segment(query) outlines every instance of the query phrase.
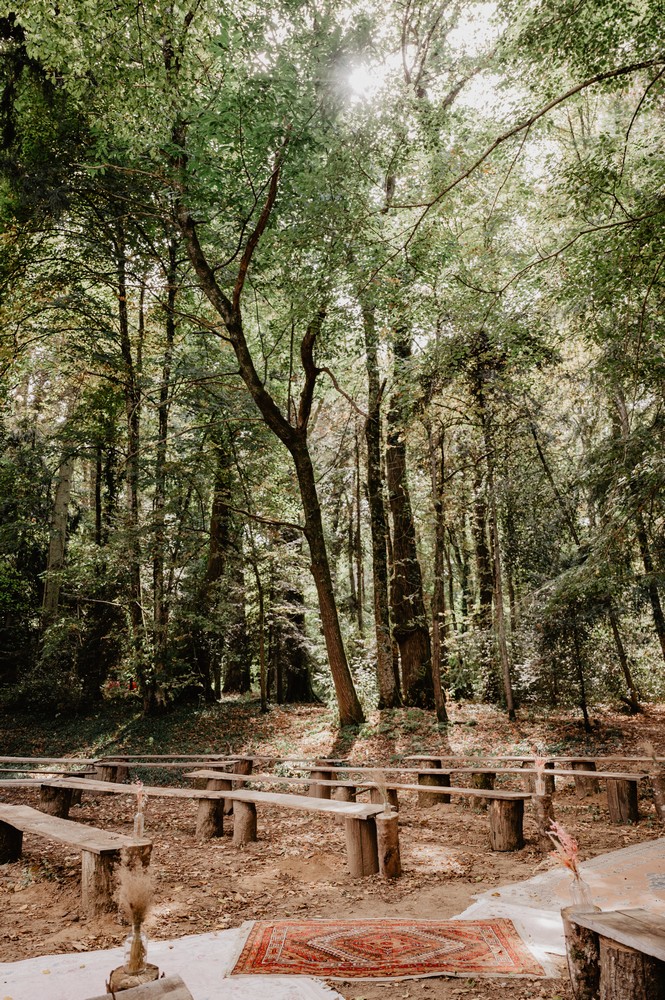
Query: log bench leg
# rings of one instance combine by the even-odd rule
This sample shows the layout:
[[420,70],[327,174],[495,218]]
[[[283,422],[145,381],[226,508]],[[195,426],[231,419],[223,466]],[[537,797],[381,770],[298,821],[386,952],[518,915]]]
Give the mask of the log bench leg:
[[[470,777],[469,787],[487,790],[493,790],[495,786],[495,781],[496,775],[493,773],[473,773]],[[483,798],[478,798],[470,797],[464,800],[469,806],[482,811],[487,810],[487,799]]]
[[[385,789],[385,793],[388,803],[395,812],[399,812],[399,802],[397,789]],[[370,801],[375,804],[383,804],[385,800],[384,795],[378,787],[370,787]]]
[[[576,795],[580,799],[599,792],[599,784],[596,778],[583,776],[579,777],[575,776],[574,780]],[[570,762],[570,770],[596,771],[596,765],[594,760],[579,760]]]
[[0,865],[18,860],[21,856],[22,850],[22,831],[17,829],[4,821],[0,821]]
[[552,823],[555,819],[552,796],[550,795],[533,795],[532,800],[535,817],[539,847],[544,851],[552,851],[552,842],[548,834]]
[[82,912],[85,918],[91,918],[100,914],[117,910],[117,904],[114,899],[115,885],[114,870],[119,859],[126,867],[134,868],[139,866],[147,867],[150,860],[152,844],[125,847],[119,850],[111,850],[98,854],[82,849],[82,876],[81,880]]
[[[575,1000],[598,1000],[600,980],[599,947],[598,936],[592,931],[575,924],[575,913],[577,906],[565,907],[561,912],[565,937],[567,964],[573,993]],[[598,911],[600,907],[592,907]]]
[[256,807],[254,803],[235,800],[233,804],[234,825],[233,830],[233,844],[237,846],[257,840],[257,822]]
[[490,829],[490,846],[493,851],[504,852],[518,850],[524,846],[523,829],[524,799],[491,799],[488,810]]
[[[450,802],[450,795],[435,793],[431,793],[423,791],[418,793],[418,805],[422,807],[430,807],[442,804],[446,804]],[[440,775],[424,774],[418,774],[418,784],[423,786],[438,787],[450,787],[450,774],[446,773]]]
[[50,815],[61,818],[67,818],[69,814],[69,810],[72,803],[72,789],[45,786],[41,786],[40,791],[40,810]]
[[[251,758],[242,758],[235,761],[230,768],[234,773],[248,775],[252,773],[253,762]],[[224,811],[226,815],[231,815],[234,810],[234,804],[233,800],[229,799],[225,801]],[[231,789],[238,789],[244,787],[244,781],[233,781],[229,784]]]
[[[332,789],[331,798],[334,800],[348,802],[356,802],[356,788],[349,786],[337,786]],[[344,823],[344,817],[339,815],[334,815],[334,822],[338,827]]]
[[617,824],[635,823],[639,820],[637,787],[637,781],[622,779],[608,779],[606,781],[608,808],[610,821]]
[[[214,799],[200,799],[197,813],[196,830],[196,840],[206,840],[222,836],[225,800],[220,798]],[[230,782],[225,779],[208,779],[206,789],[213,791],[230,790]]]
[[401,864],[398,825],[398,816],[394,814],[380,814],[375,817],[377,840],[379,871],[384,878],[398,878],[402,873]]
[[376,824],[373,817],[365,819],[346,818],[345,823],[347,858],[351,875],[355,877],[362,877],[378,873],[379,865]]
[[321,780],[334,780],[336,775],[328,769],[324,770],[315,770],[310,771],[310,777],[313,783],[309,786],[308,793],[310,797],[325,799],[330,799],[332,786],[328,785],[316,784]]
[[91,851],[82,850],[82,877],[81,881],[82,903],[82,911],[85,918],[91,918],[106,912],[112,912],[116,907],[113,900],[114,884],[113,871],[118,855],[117,851],[98,854]]
[[332,798],[337,801],[352,802],[356,802],[356,788],[351,786],[338,786],[333,788],[332,793]]
[[[83,791],[80,789],[71,789],[71,799],[70,806],[80,805],[82,801],[82,797]],[[82,771],[80,772],[72,772],[71,777],[80,779],[84,779],[90,775],[90,771]]]
[[200,799],[197,812],[196,827],[196,831],[195,835],[197,840],[209,840],[223,835],[224,799]]
[[619,944],[599,934],[600,970],[600,1000],[665,1000],[665,963],[636,950]]

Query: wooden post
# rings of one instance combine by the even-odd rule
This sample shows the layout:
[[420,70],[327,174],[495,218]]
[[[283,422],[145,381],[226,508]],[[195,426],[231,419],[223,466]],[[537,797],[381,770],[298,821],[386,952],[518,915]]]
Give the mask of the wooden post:
[[332,793],[332,798],[335,800],[347,802],[356,802],[356,787],[345,785],[338,785],[333,788]]
[[655,809],[657,818],[660,822],[665,824],[665,772],[662,771],[652,777],[652,783]]
[[372,816],[365,819],[349,818],[345,822],[347,856],[350,872],[353,877],[362,877],[374,874],[379,871],[379,866],[376,824]]
[[[80,805],[82,800],[82,795],[83,793],[81,789],[71,789],[71,796],[70,807],[76,805]],[[86,770],[86,771],[73,772],[66,777],[73,777],[71,778],[84,779],[90,776],[90,772]]]
[[233,831],[233,845],[237,846],[257,840],[257,822],[256,807],[254,803],[234,800],[233,805],[234,824]]
[[[356,788],[351,786],[340,785],[332,788],[331,797],[334,800],[348,802],[356,802]],[[335,825],[340,826],[345,822],[345,816],[334,814],[334,821]]]
[[[596,793],[599,791],[599,786],[598,779],[591,777],[579,777],[575,776],[574,779],[576,794],[578,798],[583,798]],[[596,765],[594,760],[582,759],[570,762],[570,768],[573,770],[592,771],[596,771]]]
[[[450,775],[448,771],[439,775],[418,773],[418,785],[434,787],[450,787]],[[450,803],[450,795],[422,792],[418,792],[418,805],[422,807],[431,807],[443,803]],[[431,769],[441,769],[441,761],[435,758],[431,758],[423,761],[424,767]]]
[[491,799],[488,810],[490,827],[490,846],[493,851],[504,852],[517,850],[524,846],[523,827],[524,799]]
[[0,821],[0,865],[18,860],[21,856],[22,850],[22,831],[17,829],[4,821]]
[[532,800],[534,811],[534,816],[537,829],[538,845],[544,851],[551,851],[553,847],[552,841],[548,835],[552,823],[555,819],[553,807],[553,800],[551,795],[533,795]]
[[389,814],[377,814],[375,818],[376,828],[379,871],[384,878],[396,878],[400,876],[402,871],[400,854],[398,824],[398,815],[393,813]]
[[611,778],[606,779],[607,797],[610,821],[617,824],[635,823],[639,820],[637,786],[637,780]]
[[[593,932],[575,923],[575,913],[580,912],[577,906],[568,906],[561,911],[565,938],[567,963],[573,994],[575,1000],[598,1000],[600,979],[599,948],[598,936]],[[592,907],[593,910],[599,911],[599,907]]]
[[[238,774],[248,775],[252,773],[252,769],[253,763],[252,758],[241,758],[234,761],[230,767],[230,770]],[[233,813],[234,803],[232,799],[225,800],[224,811],[227,816]],[[242,781],[231,781],[231,788],[243,788],[245,783]]]
[[309,787],[308,792],[309,796],[314,798],[327,799],[331,798],[331,786],[316,783],[322,780],[335,780],[336,776],[335,772],[327,768],[325,769],[314,769],[310,771],[310,776],[312,783]]
[[[477,772],[470,775],[469,780],[469,787],[489,790],[493,790],[495,786],[496,773],[489,773]],[[474,797],[470,797],[464,801],[471,807],[483,811],[487,809],[487,799]]]
[[[223,835],[223,824],[225,800],[221,798],[209,799],[200,798],[198,805],[196,827],[196,840],[209,840]],[[229,782],[223,779],[208,779],[207,788],[215,791],[228,790]]]
[[625,946],[599,935],[600,967],[600,1000],[665,1000],[665,963],[634,949]]
[[[385,795],[390,806],[395,812],[399,812],[399,802],[397,789],[387,789],[385,791]],[[379,788],[374,786],[370,788],[370,801],[375,804],[384,804],[384,796]]]
[[62,818],[68,818],[72,797],[72,790],[68,788],[55,787],[42,785],[40,789],[40,810],[50,815]]
[[82,907],[83,915],[87,918],[91,918],[100,914],[113,911],[115,907],[113,900],[114,883],[113,876],[113,869],[117,856],[117,851],[111,851],[99,854],[82,849]]

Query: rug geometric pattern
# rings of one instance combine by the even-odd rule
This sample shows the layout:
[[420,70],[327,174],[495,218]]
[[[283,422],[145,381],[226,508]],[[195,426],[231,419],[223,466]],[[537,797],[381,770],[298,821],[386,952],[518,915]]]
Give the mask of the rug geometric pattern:
[[484,921],[442,921],[403,919],[370,920],[256,921],[231,974],[257,974],[314,976],[332,980],[417,978],[437,975],[460,976],[544,976],[544,971],[520,938],[510,920],[500,918]]

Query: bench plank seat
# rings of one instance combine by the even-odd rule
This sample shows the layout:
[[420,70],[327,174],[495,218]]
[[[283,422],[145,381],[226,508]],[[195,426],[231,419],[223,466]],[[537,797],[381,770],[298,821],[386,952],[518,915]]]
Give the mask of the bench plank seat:
[[[343,817],[346,829],[347,857],[351,874],[358,877],[373,874],[380,870],[375,818],[378,814],[383,812],[383,806],[376,804],[367,804],[315,798],[294,794],[269,792],[246,789],[219,790],[205,789],[170,788],[157,786],[144,786],[142,791],[149,796],[173,798],[197,799],[208,808],[212,804],[230,800],[234,802],[234,824],[233,839],[236,846],[256,840],[256,805],[268,806],[329,814]],[[135,790],[131,785],[81,779],[57,779],[46,784],[55,788],[69,787],[118,794],[135,795]],[[234,778],[246,777],[234,773]]]
[[49,815],[28,806],[0,803],[0,864],[19,859],[22,852],[23,833],[40,836],[80,850],[82,858],[82,908],[85,916],[94,916],[113,909],[113,866],[122,857],[132,864],[148,865],[153,842],[144,838],[135,838]]
[[575,923],[624,946],[634,949],[659,960],[665,962],[665,917],[655,912],[638,908],[632,909],[598,912],[575,912]]

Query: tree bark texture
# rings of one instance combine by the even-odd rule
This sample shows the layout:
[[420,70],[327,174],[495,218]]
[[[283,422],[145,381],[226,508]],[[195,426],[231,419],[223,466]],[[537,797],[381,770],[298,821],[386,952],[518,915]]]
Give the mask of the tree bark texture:
[[394,383],[388,415],[388,429],[386,459],[388,493],[393,525],[393,573],[391,583],[391,604],[394,636],[399,647],[404,704],[422,708],[434,708],[434,692],[432,678],[430,637],[424,602],[422,575],[417,552],[415,527],[408,484],[405,427],[408,412],[404,366],[411,354],[410,336],[406,329],[396,328],[394,340]]
[[367,452],[367,487],[372,545],[372,573],[377,661],[377,680],[379,692],[379,709],[396,708],[401,702],[399,679],[394,670],[389,607],[389,579],[387,555],[387,529],[381,456],[381,405],[382,393],[379,374],[377,352],[378,345],[374,309],[364,303],[362,307],[368,387],[368,414],[365,426],[365,437]]
[[74,468],[74,457],[68,450],[61,458],[56,482],[44,588],[43,609],[45,623],[55,618],[58,609],[61,581],[61,575],[64,568],[67,536],[67,524],[73,472]]

